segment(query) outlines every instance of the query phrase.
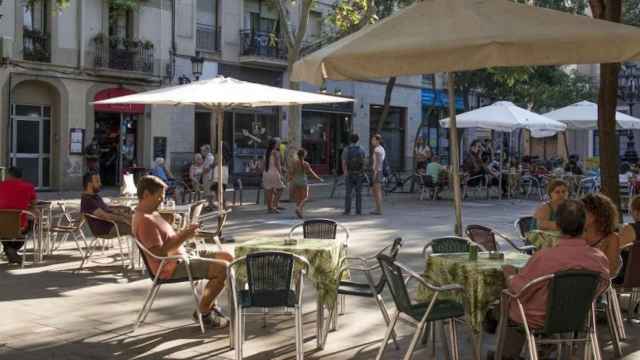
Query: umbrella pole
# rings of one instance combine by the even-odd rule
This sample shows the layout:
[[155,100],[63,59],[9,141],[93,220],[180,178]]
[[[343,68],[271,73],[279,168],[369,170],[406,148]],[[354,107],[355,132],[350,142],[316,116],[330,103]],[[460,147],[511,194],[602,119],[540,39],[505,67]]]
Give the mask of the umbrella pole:
[[455,74],[449,71],[448,76],[449,119],[451,151],[451,165],[452,171],[454,200],[455,216],[455,226],[454,231],[457,236],[462,236],[462,204],[461,183],[459,173],[459,150],[458,131],[456,121],[455,81]]
[[218,152],[218,181],[217,185],[218,197],[218,209],[223,212],[224,208],[224,199],[223,176],[223,164],[224,160],[223,151],[223,136],[224,114],[224,110],[220,107],[216,107],[217,124],[218,128],[217,132],[218,136],[217,142]]
[[499,169],[499,179],[498,177],[499,183],[499,188],[498,190],[500,194],[499,199],[502,200],[502,187],[503,175],[502,177],[503,171],[503,164],[504,148],[505,134],[506,133],[502,132],[502,136],[500,150],[499,162],[500,160]]

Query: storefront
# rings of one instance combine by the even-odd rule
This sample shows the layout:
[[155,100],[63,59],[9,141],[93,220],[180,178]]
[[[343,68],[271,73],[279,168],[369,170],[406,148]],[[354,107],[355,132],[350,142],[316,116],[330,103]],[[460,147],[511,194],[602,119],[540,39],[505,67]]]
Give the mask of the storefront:
[[352,128],[352,118],[353,104],[338,104],[324,105],[304,106],[302,110],[302,147],[308,151],[307,160],[318,174],[323,175],[337,174],[341,173],[340,164],[340,157],[343,149],[348,143],[349,134]]
[[[423,114],[422,123],[418,131],[416,141],[422,141],[431,147],[433,153],[439,155],[441,164],[448,164],[450,152],[449,141],[449,130],[440,126],[439,120],[448,117],[448,94],[442,90],[422,89],[421,94]],[[459,112],[464,109],[463,98],[458,96],[456,99],[456,108]]]
[[[258,109],[240,109],[224,112],[224,131],[223,140],[232,157],[230,168],[231,173],[239,176],[250,175],[258,175],[262,173],[262,161],[267,146],[270,139],[279,135],[279,112],[277,108],[262,108]],[[212,144],[216,142],[211,140],[211,120],[209,112],[201,111],[196,111],[195,120],[195,133],[194,152],[199,152],[200,147],[205,144]]]
[[[95,125],[94,136],[98,146],[98,168],[103,184],[107,186],[119,185],[121,176],[125,172],[137,168],[139,163],[138,156],[138,146],[140,134],[139,129],[139,122],[144,113],[144,105],[121,105],[95,105]],[[112,88],[98,92],[95,97],[95,101],[132,94],[136,92],[123,88]]]

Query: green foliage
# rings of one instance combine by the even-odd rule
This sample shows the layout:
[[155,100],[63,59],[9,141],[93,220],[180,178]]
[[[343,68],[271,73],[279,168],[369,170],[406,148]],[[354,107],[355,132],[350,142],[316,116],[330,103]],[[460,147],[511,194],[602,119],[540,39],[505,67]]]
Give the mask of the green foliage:
[[623,22],[629,25],[640,26],[640,0],[623,0]]
[[538,7],[542,7],[577,14],[584,15],[586,10],[589,7],[588,0],[522,0],[513,0],[514,2],[533,5]]

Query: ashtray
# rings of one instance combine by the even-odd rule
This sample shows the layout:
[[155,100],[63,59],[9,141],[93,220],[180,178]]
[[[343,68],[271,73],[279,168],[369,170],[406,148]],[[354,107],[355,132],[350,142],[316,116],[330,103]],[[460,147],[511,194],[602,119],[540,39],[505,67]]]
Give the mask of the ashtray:
[[489,259],[494,260],[504,260],[504,253],[500,252],[490,252],[489,255]]

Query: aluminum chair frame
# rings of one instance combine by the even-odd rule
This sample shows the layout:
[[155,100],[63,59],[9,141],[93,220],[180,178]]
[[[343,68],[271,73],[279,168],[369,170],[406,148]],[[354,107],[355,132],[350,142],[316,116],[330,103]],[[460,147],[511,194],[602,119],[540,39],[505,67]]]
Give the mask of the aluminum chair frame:
[[[501,359],[502,357],[504,332],[507,326],[509,315],[510,300],[516,301],[517,308],[523,321],[526,339],[525,344],[531,360],[538,360],[536,343],[541,344],[555,344],[559,345],[566,343],[585,342],[585,347],[584,354],[585,360],[591,358],[587,347],[591,346],[591,355],[593,355],[593,360],[602,360],[596,328],[596,301],[606,290],[596,293],[591,303],[586,326],[587,330],[587,336],[583,338],[535,340],[535,336],[530,330],[523,306],[520,300],[521,296],[529,289],[533,286],[545,282],[552,282],[556,274],[549,274],[532,280],[523,286],[520,291],[514,294],[507,289],[503,290],[500,304],[501,308],[501,314],[498,329],[496,347],[495,359]],[[600,278],[604,281],[606,279]]]
[[[80,245],[79,238],[82,240],[85,250],[88,249],[88,244],[82,228],[84,225],[84,221],[81,216],[79,221],[74,220],[67,208],[63,202],[58,202],[57,205],[61,212],[57,222],[49,230],[52,236],[56,235],[53,241],[59,243],[51,249],[56,251],[62,243],[67,241],[71,235],[82,258],[85,252]],[[57,235],[61,235],[59,240]]]
[[[622,353],[620,341],[627,339],[626,331],[624,328],[624,323],[619,302],[618,295],[611,281],[610,281],[609,285],[603,295],[606,300],[605,312],[608,326],[613,345],[613,347],[617,357],[622,357]],[[621,270],[623,265],[622,255],[618,255],[619,265],[615,273],[610,275],[610,280],[612,280],[617,277]]]
[[[211,263],[216,263],[228,267],[228,262],[217,259],[204,258],[188,255],[178,255],[162,257],[154,254],[150,251],[136,238],[135,242],[138,247],[143,253],[156,260],[161,261],[155,275],[152,273],[150,268],[148,269],[150,278],[152,278],[153,284],[146,297],[143,306],[139,312],[133,327],[134,333],[140,325],[145,322],[161,286],[166,283],[186,282],[185,280],[165,279],[160,279],[159,276],[167,262],[172,261],[178,261],[178,266],[183,265],[186,271],[188,280],[192,289],[201,332],[204,334],[205,332],[202,316],[199,306],[201,295],[197,291],[196,281],[203,279],[194,279],[190,267],[190,261],[195,259]],[[147,261],[145,257],[145,266],[147,266]]]
[[520,177],[519,185],[525,192],[525,197],[528,199],[534,189],[536,192],[540,201],[544,200],[544,188],[542,182],[533,175],[524,175]]
[[[466,199],[468,189],[475,189],[484,190],[485,194],[485,199],[488,200],[489,198],[489,188],[488,184],[489,180],[486,175],[477,175],[472,177],[464,176],[462,183],[462,199]],[[484,181],[477,185],[473,186],[469,185],[469,181],[470,182],[477,179],[481,179]]]
[[[630,296],[627,306],[627,320],[630,321],[632,320],[634,311],[636,306],[640,303],[640,287],[627,287],[624,283],[619,285],[614,285],[612,286],[619,298],[623,294],[629,294]],[[628,250],[629,252],[627,260],[627,268],[625,272],[625,279],[629,276],[633,276],[633,271],[637,269],[632,267],[634,262],[633,255],[634,246],[639,246],[634,243],[630,243],[621,249],[621,251]],[[640,259],[637,259],[634,261],[640,263]],[[618,301],[618,307],[620,307],[619,300]]]
[[[103,243],[107,241],[117,239],[118,243],[119,252],[120,252],[123,274],[127,275],[127,268],[122,243],[122,237],[115,221],[107,220],[103,219],[91,214],[83,213],[82,215],[89,228],[91,233],[94,237],[94,240],[90,242],[79,267],[77,271],[83,270],[84,266],[92,255],[96,246],[102,241]],[[116,235],[114,238],[104,238],[102,234],[101,236],[95,234],[88,223],[87,219],[91,219],[104,222],[111,223],[115,229]],[[126,244],[128,250],[128,254],[132,254],[131,244],[125,241],[125,246]],[[132,262],[133,262],[133,259],[128,259]]]
[[[234,260],[234,261],[227,266],[227,278],[229,282],[232,302],[233,306],[233,313],[231,329],[232,335],[231,337],[237,360],[242,360],[243,356],[242,350],[245,337],[245,322],[247,315],[256,315],[265,316],[265,312],[257,313],[247,313],[239,306],[237,286],[234,267],[246,261],[246,256]],[[297,302],[294,308],[294,318],[296,331],[295,335],[296,355],[296,360],[304,360],[304,354],[303,344],[304,342],[302,312],[303,301],[304,276],[309,270],[310,265],[306,258],[291,253],[280,251],[266,251],[251,253],[256,254],[266,253],[292,256],[295,262],[301,263],[304,266],[298,270],[297,276],[291,276],[298,294]],[[290,315],[289,311],[278,313],[270,312],[270,314],[283,314]],[[294,266],[291,271],[296,272]]]
[[[364,273],[368,284],[372,292],[373,296],[387,326],[389,326],[391,319],[382,295],[378,290],[372,274],[373,271],[380,270],[380,265],[377,261],[377,256],[396,246],[396,242],[398,242],[397,249],[399,250],[402,245],[402,241],[401,238],[396,238],[393,243],[386,246],[371,257],[346,257],[343,264],[348,264],[352,262],[359,263],[355,266],[349,265],[343,266],[337,277],[338,284],[339,284],[345,271],[356,271]],[[345,295],[339,296],[340,302],[340,315],[343,315],[346,308]],[[332,328],[337,329],[337,316],[330,316],[333,322]],[[391,335],[396,348],[399,349],[395,332],[394,330]],[[381,273],[380,277],[384,277]],[[370,262],[375,261],[373,264]]]
[[[23,241],[24,243],[24,247],[21,251],[21,256],[22,260],[21,265],[21,269],[23,269],[25,264],[26,258],[26,253],[28,240],[30,237],[32,241],[33,251],[33,262],[35,263],[37,260],[37,254],[35,242],[35,238],[38,226],[37,221],[38,217],[32,212],[27,210],[15,209],[1,209],[0,213],[7,212],[15,213],[19,213],[17,217],[19,222],[23,214],[32,220],[33,228],[31,232],[31,237],[27,234],[17,234],[12,240],[6,239],[0,239],[0,243],[8,242]],[[18,225],[19,229],[22,226]]]
[[[395,261],[392,263],[397,266],[408,275],[407,283],[413,279],[417,281],[424,286],[434,292],[433,296],[424,315],[420,321],[416,321],[408,316],[401,317],[402,312],[396,311],[392,319],[385,332],[385,336],[382,342],[375,360],[381,360],[395,326],[399,320],[404,322],[409,325],[416,327],[416,330],[413,336],[409,347],[402,360],[410,360],[412,356],[418,341],[423,333],[426,329],[427,319],[435,303],[440,292],[455,291],[463,291],[464,289],[460,284],[451,284],[440,286],[435,286],[429,283],[418,274],[399,262]],[[448,341],[447,348],[451,352],[450,356],[451,360],[460,360],[457,333],[455,325],[455,318],[447,319],[448,331],[446,338]]]

